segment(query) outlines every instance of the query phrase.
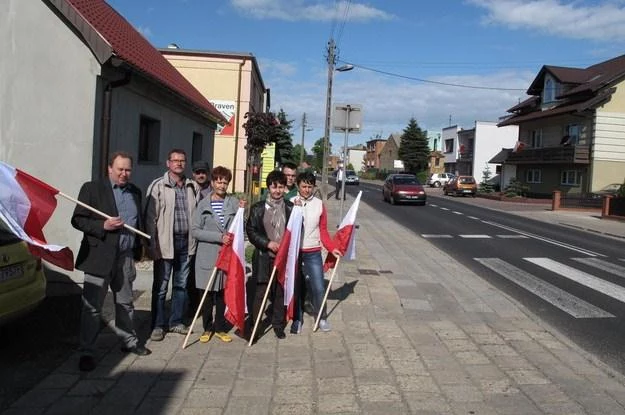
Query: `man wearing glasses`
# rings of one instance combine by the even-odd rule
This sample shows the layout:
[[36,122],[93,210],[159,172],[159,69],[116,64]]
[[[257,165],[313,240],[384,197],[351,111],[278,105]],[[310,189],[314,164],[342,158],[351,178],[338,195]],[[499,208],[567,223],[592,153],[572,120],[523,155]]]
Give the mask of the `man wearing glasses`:
[[[186,335],[189,329],[184,325],[183,318],[188,300],[186,287],[191,265],[191,258],[195,253],[196,243],[190,232],[190,224],[197,200],[198,187],[194,181],[185,177],[186,153],[181,149],[173,149],[168,153],[167,170],[163,176],[156,179],[148,186],[146,213],[146,231],[151,236],[150,250],[154,263],[154,275],[152,291],[152,326],[151,341],[162,341],[166,331]],[[170,277],[172,277],[171,314],[168,319],[166,315],[165,303]]]

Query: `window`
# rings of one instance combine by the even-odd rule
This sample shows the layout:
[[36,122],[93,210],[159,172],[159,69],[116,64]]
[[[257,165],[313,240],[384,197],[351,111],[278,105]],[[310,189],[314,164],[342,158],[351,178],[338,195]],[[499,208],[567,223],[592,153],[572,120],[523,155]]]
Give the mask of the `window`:
[[574,145],[578,143],[581,133],[581,126],[578,124],[568,124],[565,130],[565,134],[561,141],[561,145]]
[[574,170],[564,170],[566,171],[562,171],[561,178],[561,184],[564,185],[577,185],[579,184],[578,179],[579,176],[578,171]]
[[437,166],[437,168],[440,164],[440,160],[439,158],[435,158],[435,166]]
[[140,118],[139,141],[138,163],[158,163],[159,157],[158,159],[160,143],[160,121],[143,115],[141,115]]
[[454,140],[452,139],[448,139],[446,140],[445,141],[445,153],[450,153],[454,151]]
[[542,147],[542,129],[536,129],[538,130],[533,130],[531,131],[530,142],[530,146],[534,148],[538,148]]
[[540,183],[542,182],[541,171],[540,169],[528,169],[526,172],[526,182],[529,183]]
[[200,133],[195,132],[193,133],[192,144],[192,152],[191,156],[192,162],[202,160],[203,135]]

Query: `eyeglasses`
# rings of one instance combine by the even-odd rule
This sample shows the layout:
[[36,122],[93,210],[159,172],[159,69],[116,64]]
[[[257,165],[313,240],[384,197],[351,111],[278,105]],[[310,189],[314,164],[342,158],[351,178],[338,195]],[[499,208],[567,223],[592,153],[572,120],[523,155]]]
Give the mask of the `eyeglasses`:
[[173,163],[178,163],[182,164],[186,163],[186,160],[182,159],[170,159],[169,161]]

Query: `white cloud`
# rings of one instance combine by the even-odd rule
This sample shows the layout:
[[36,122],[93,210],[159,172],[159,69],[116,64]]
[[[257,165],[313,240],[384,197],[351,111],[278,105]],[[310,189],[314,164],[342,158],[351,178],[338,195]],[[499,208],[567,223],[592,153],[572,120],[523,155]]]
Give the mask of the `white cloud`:
[[[378,134],[385,138],[392,132],[401,132],[406,126],[410,118],[414,117],[422,128],[434,134],[449,125],[450,115],[452,125],[458,125],[463,128],[472,128],[475,121],[496,121],[510,108],[526,97],[524,92],[535,76],[535,72],[524,72],[504,71],[488,74],[439,77],[430,80],[454,84],[500,86],[504,88],[518,88],[519,91],[485,90],[452,87],[391,78],[359,70],[346,74],[337,74],[334,79],[333,103],[361,104],[363,109],[363,132],[358,135],[350,135],[349,144],[363,143]],[[320,66],[317,74],[304,83],[293,78],[264,78],[272,87],[272,110],[283,108],[291,120],[295,120],[293,133],[296,140],[301,137],[300,122],[303,113],[307,112],[308,124],[315,130],[306,133],[306,147],[310,148],[313,142],[324,135],[324,127],[327,84],[325,78],[326,74]],[[343,135],[335,132],[331,139],[335,148],[342,145]]]
[[[315,21],[332,21],[346,14],[351,22],[360,22],[376,20],[391,20],[395,18],[393,15],[379,9],[360,3],[356,3],[344,1],[336,2],[317,0],[313,5],[311,1],[301,0],[231,0],[232,6],[240,12],[256,19],[273,19],[289,21],[298,21],[302,20]],[[348,6],[348,13],[345,12]]]
[[135,26],[136,30],[140,33],[146,38],[150,38],[153,34],[150,28],[146,26]]
[[622,41],[625,37],[625,8],[622,1],[604,1],[599,4],[592,2],[592,6],[584,5],[579,1],[549,0],[468,0],[469,2],[487,10],[488,14],[484,19],[484,23],[508,26],[515,29],[538,30],[542,32],[566,38],[608,41]]

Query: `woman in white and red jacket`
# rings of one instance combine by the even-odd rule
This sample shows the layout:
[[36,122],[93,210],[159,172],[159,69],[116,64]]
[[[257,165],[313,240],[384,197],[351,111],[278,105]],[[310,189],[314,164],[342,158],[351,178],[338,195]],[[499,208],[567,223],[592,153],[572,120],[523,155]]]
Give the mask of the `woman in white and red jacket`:
[[[301,333],[303,322],[303,303],[306,289],[310,292],[315,318],[319,313],[325,290],[322,254],[322,246],[337,256],[342,256],[341,251],[335,248],[327,229],[327,212],[322,200],[313,196],[316,180],[313,172],[303,172],[298,175],[296,182],[298,190],[298,195],[291,199],[294,203],[303,206],[303,224],[301,248],[299,257],[300,265],[300,271],[295,286],[295,307],[294,318],[290,331],[294,334]],[[325,306],[318,327],[323,331],[330,331],[330,326],[327,319]]]

